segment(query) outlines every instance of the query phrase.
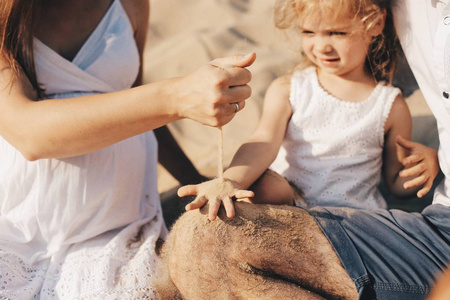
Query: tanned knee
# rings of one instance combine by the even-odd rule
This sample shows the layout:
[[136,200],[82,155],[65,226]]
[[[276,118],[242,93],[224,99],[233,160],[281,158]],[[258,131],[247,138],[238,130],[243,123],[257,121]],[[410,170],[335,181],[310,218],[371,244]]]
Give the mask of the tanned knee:
[[252,198],[252,202],[258,204],[264,204],[287,205],[293,205],[295,196],[294,192],[289,183],[286,179],[277,173],[269,169],[263,173],[260,177],[250,188],[255,193],[255,197]]

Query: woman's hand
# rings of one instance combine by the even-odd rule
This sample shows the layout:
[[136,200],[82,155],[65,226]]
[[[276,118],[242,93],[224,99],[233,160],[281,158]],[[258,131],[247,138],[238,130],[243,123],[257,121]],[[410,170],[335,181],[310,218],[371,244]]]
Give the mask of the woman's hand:
[[236,112],[243,109],[245,105],[245,101],[251,94],[251,88],[247,85],[252,77],[251,72],[244,68],[249,66],[255,61],[256,57],[255,53],[251,53],[246,55],[237,55],[229,57],[215,59],[195,72],[186,76],[181,78],[173,87],[179,94],[182,101],[177,104],[178,115],[184,118],[188,118],[194,120],[203,124],[215,127],[225,125],[234,117]]
[[400,136],[396,137],[397,147],[409,153],[400,159],[400,161],[405,168],[398,174],[402,178],[411,178],[404,183],[404,188],[409,189],[422,186],[422,187],[417,193],[417,197],[421,198],[422,197],[429,192],[440,169],[436,150],[419,143],[407,140]]
[[209,202],[209,206],[208,217],[211,221],[215,220],[219,209],[222,203],[223,204],[228,218],[233,218],[235,214],[232,198],[240,199],[253,197],[254,193],[251,191],[237,189],[231,180],[217,178],[212,180],[195,185],[190,185],[184,186],[178,189],[178,196],[183,197],[192,195],[196,195],[196,199],[187,205],[186,206],[186,210],[192,210],[203,207],[207,203]]

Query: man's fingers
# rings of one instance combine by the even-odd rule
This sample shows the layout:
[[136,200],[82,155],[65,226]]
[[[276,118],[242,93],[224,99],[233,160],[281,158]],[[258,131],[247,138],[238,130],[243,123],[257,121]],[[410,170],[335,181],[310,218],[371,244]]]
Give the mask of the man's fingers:
[[406,178],[419,175],[423,173],[425,171],[425,167],[424,164],[418,164],[411,167],[400,171],[399,176],[402,178]]
[[434,181],[429,179],[424,186],[424,187],[417,192],[417,196],[418,198],[422,198],[424,196],[430,191]]
[[410,164],[415,164],[419,162],[423,159],[423,157],[416,154],[413,154],[403,159],[402,164],[405,166],[412,165]]
[[403,148],[411,150],[412,148],[416,146],[416,143],[410,141],[406,139],[399,135],[396,136],[396,141],[398,145],[402,146]]
[[427,179],[426,178],[424,175],[422,175],[415,178],[404,183],[403,186],[405,189],[409,189],[414,187],[419,186],[425,183]]

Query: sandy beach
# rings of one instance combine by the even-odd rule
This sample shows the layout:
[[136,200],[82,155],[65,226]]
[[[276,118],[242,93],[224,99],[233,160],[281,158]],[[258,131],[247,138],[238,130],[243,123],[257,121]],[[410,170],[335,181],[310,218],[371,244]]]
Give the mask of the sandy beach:
[[[254,130],[260,117],[265,91],[270,83],[280,75],[290,72],[297,63],[298,53],[298,41],[295,37],[275,28],[272,16],[274,1],[248,0],[187,0],[183,1],[169,0],[151,0],[151,17],[145,55],[144,76],[146,82],[182,75],[192,71],[215,58],[240,53],[256,52],[258,60],[250,67],[253,77],[250,85],[253,91],[251,98],[246,103],[246,107],[228,124],[223,128],[224,140],[224,163],[226,167],[239,146]],[[182,120],[168,126],[194,165],[206,176],[215,176],[217,172],[218,158],[218,129],[204,126],[189,120]],[[407,101],[413,117],[413,140],[421,142],[433,147],[438,147],[436,124],[420,92],[416,91],[412,95],[408,95]],[[173,198],[174,191],[179,184],[160,166],[159,171],[159,189],[162,194],[162,200]],[[409,210],[419,209],[425,202],[416,200],[410,202]]]

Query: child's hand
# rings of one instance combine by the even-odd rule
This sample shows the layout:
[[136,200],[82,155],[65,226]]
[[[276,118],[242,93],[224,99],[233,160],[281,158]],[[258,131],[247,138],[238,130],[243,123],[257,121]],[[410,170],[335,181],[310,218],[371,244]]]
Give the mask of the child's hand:
[[396,137],[397,146],[407,151],[407,154],[401,160],[399,155],[400,162],[405,168],[398,174],[402,178],[415,177],[407,181],[403,185],[405,189],[409,189],[423,185],[421,189],[417,192],[417,196],[420,198],[429,192],[440,169],[436,150],[421,144],[407,140],[400,136]]
[[223,204],[228,218],[234,217],[235,213],[234,207],[232,199],[233,197],[237,199],[254,197],[254,193],[252,191],[236,189],[232,181],[226,179],[222,180],[216,178],[212,180],[195,185],[189,185],[179,188],[177,194],[181,197],[192,195],[196,195],[195,200],[185,206],[186,210],[192,210],[203,207],[209,201],[209,206],[208,217],[211,221],[216,219],[217,214],[221,204]]

